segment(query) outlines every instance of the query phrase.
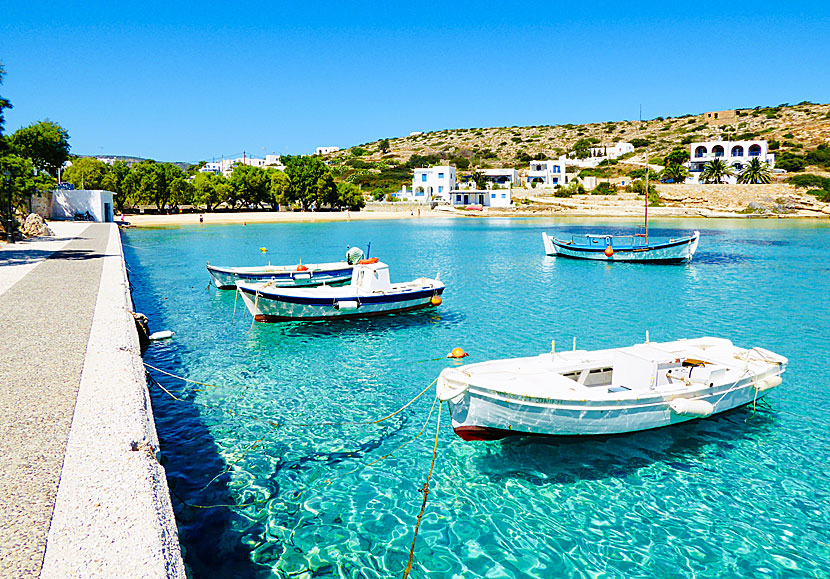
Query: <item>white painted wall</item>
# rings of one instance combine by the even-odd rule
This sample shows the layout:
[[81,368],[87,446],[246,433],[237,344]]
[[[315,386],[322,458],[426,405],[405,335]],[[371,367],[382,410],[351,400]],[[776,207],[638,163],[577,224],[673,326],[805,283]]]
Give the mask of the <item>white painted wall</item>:
[[97,222],[113,222],[114,206],[113,199],[114,193],[102,190],[66,190],[58,189],[53,192],[50,214],[50,218],[59,220],[63,219],[70,220],[74,219],[75,214],[89,212]]
[[564,186],[566,182],[565,178],[566,170],[566,156],[561,156],[558,160],[531,161],[529,170],[527,175],[526,182],[529,186],[532,182],[536,181],[538,186],[552,187],[556,185],[560,185]]
[[416,201],[421,201],[428,202],[433,200],[446,202],[450,202],[449,195],[451,190],[455,189],[457,181],[456,167],[451,166],[437,166],[426,168],[414,168],[412,186],[413,196]]
[[509,207],[512,202],[512,189],[474,190],[459,190],[457,189],[450,192],[449,201],[451,205],[459,206],[480,205],[487,207]]
[[700,176],[706,164],[715,159],[719,159],[734,169],[734,174],[726,179],[727,183],[733,184],[737,182],[738,173],[746,166],[751,159],[756,158],[768,165],[770,169],[774,168],[776,155],[769,153],[768,142],[764,140],[745,140],[743,141],[716,141],[694,142],[690,144],[690,161],[686,164],[692,175],[686,179],[686,183],[700,183]]

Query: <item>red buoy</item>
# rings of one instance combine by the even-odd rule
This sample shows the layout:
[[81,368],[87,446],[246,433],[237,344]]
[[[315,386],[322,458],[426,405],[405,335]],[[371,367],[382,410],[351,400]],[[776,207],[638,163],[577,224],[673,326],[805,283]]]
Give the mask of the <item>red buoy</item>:
[[305,266],[301,264],[297,266],[296,271],[307,271],[308,269],[309,268]]

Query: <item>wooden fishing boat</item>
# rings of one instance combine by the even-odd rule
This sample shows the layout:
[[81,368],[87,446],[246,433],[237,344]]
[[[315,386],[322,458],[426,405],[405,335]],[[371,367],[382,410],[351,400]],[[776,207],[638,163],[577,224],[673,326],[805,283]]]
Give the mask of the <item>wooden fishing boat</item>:
[[[619,236],[604,234],[573,235],[570,239],[560,239],[543,232],[542,236],[546,255],[592,260],[654,263],[680,263],[690,261],[697,249],[700,235],[697,230],[690,236],[665,239],[649,239],[648,217],[649,166],[646,162],[646,173],[644,201],[645,203],[643,232],[625,236]],[[649,159],[647,150],[645,159]]]
[[642,235],[617,236],[596,234],[574,235],[567,239],[556,238],[544,232],[542,234],[546,254],[552,256],[608,261],[632,261],[658,263],[690,262],[697,249],[700,235],[696,230],[691,236],[658,240]]
[[345,261],[327,263],[283,265],[272,265],[248,267],[224,267],[214,266],[208,263],[206,267],[215,286],[220,289],[236,289],[236,281],[255,282],[270,282],[273,286],[286,287],[298,286],[307,287],[329,284],[344,283],[351,280],[354,264],[365,257],[361,249],[353,247],[348,250]]
[[257,321],[272,322],[295,320],[318,320],[365,317],[408,311],[440,305],[442,301],[441,295],[446,287],[438,279],[420,278],[408,282],[391,284],[387,265],[373,258],[368,260],[363,260],[354,266],[350,284],[337,287],[325,286],[310,288],[298,288],[280,287],[270,282],[262,283],[237,282],[236,287],[247,308]]
[[454,431],[464,440],[491,440],[518,434],[549,435],[604,435],[652,429],[717,414],[761,399],[780,383],[788,359],[759,347],[748,349],[735,346],[727,339],[704,337],[695,339],[658,343],[647,342],[627,347],[593,351],[579,350],[547,353],[534,357],[498,360],[444,369],[438,378],[437,391],[440,400],[448,402]]

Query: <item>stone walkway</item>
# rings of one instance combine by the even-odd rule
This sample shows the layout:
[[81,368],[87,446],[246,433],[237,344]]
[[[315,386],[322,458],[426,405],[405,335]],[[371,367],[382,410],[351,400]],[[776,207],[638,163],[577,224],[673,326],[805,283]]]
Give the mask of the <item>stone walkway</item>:
[[[0,252],[0,281],[7,279],[5,291],[0,294],[0,522],[0,577],[36,577],[40,574],[67,442],[97,298],[109,225],[91,224],[51,254],[39,255],[40,249],[29,248],[33,259],[26,260],[26,243],[5,246]],[[20,279],[8,280],[22,272],[15,264],[22,261],[27,269]]]

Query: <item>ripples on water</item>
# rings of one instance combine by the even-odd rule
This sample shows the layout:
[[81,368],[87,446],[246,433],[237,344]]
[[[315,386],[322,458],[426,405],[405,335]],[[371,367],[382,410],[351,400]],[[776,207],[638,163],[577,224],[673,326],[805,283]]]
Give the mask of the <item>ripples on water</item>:
[[[150,316],[153,330],[174,329],[175,340],[150,346],[146,362],[214,387],[190,385],[156,374],[158,382],[184,400],[176,401],[151,384],[154,409],[187,565],[196,577],[399,577],[405,567],[432,449],[436,416],[421,437],[371,468],[357,468],[396,449],[421,431],[433,400],[429,393],[404,412],[378,425],[291,426],[298,423],[370,421],[399,409],[453,362],[441,358],[456,345],[472,353],[471,361],[539,354],[557,340],[557,347],[604,348],[641,342],[649,329],[652,341],[706,335],[727,336],[740,345],[761,345],[791,358],[783,384],[754,410],[740,409],[710,419],[647,432],[592,439],[518,437],[490,443],[465,443],[455,436],[443,411],[436,468],[417,546],[412,577],[830,577],[829,422],[824,393],[830,383],[828,368],[827,227],[816,223],[672,221],[652,227],[650,234],[672,236],[701,228],[701,246],[693,264],[676,266],[590,263],[544,257],[540,231],[584,233],[597,228],[575,222],[491,219],[260,225],[128,230],[124,235],[136,309]],[[390,264],[393,281],[440,273],[447,286],[441,308],[368,320],[252,325],[240,300],[233,321],[234,293],[208,289],[204,264],[247,265],[340,259],[347,244],[364,246],[372,240],[372,253]],[[604,230],[628,234],[628,224],[616,222]]]

